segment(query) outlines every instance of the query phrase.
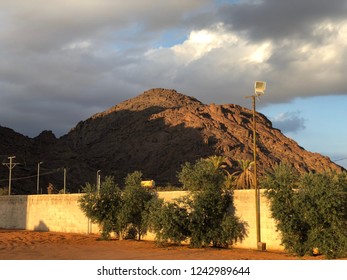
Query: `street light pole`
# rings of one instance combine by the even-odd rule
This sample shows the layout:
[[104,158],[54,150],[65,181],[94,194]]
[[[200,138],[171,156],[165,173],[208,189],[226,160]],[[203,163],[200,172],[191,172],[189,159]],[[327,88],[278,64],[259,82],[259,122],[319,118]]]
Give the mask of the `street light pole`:
[[39,162],[37,165],[37,194],[39,194],[39,187],[40,183],[39,179],[40,175],[40,165],[44,162]]
[[64,169],[64,182],[63,193],[65,194],[66,193],[66,189],[67,175],[67,170],[65,166]]
[[97,173],[97,182],[96,180],[97,184],[97,192],[99,195],[101,182],[100,174],[101,170],[98,170]]
[[256,135],[256,95],[252,96],[253,117],[253,149],[254,179],[255,197],[256,223],[257,243],[258,245],[261,241],[260,224],[260,212],[259,193],[257,175],[257,154],[256,150],[257,146]]
[[252,98],[252,104],[253,138],[253,154],[254,174],[254,178],[255,200],[255,205],[256,225],[257,250],[265,251],[266,249],[266,243],[262,242],[261,240],[260,217],[260,196],[257,177],[257,153],[256,148],[257,150],[256,131],[256,97],[264,93],[266,87],[266,83],[264,82],[255,82],[255,94],[251,96],[247,96],[246,98]]

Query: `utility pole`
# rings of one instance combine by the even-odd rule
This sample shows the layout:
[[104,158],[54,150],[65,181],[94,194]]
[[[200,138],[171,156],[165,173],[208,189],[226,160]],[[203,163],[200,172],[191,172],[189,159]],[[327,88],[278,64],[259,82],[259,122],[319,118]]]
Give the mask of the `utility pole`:
[[12,169],[18,164],[20,163],[13,163],[13,159],[17,157],[14,156],[10,156],[9,158],[8,156],[9,162],[10,163],[3,163],[3,165],[6,165],[9,169],[9,175],[8,192],[9,197],[11,194],[11,187],[12,173]]

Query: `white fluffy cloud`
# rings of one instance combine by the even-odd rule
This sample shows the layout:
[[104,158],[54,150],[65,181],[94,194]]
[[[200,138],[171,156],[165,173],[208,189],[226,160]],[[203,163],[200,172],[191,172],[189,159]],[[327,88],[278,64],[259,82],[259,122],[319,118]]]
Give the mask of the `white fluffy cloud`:
[[346,37],[347,21],[336,24],[325,22],[316,25],[311,31],[317,41],[295,40],[284,39],[280,41],[274,40],[252,41],[220,23],[205,29],[192,31],[188,37],[183,43],[167,49],[153,49],[147,53],[145,58],[152,68],[154,73],[153,80],[157,77],[166,78],[171,86],[181,88],[190,92],[199,92],[200,96],[212,100],[209,96],[213,93],[213,100],[218,96],[219,102],[228,102],[233,95],[233,102],[243,103],[243,96],[252,90],[253,80],[262,79],[268,81],[268,91],[269,95],[266,102],[282,102],[300,96],[311,96],[346,93],[347,89],[344,78],[347,74],[345,59],[347,55],[347,42]]

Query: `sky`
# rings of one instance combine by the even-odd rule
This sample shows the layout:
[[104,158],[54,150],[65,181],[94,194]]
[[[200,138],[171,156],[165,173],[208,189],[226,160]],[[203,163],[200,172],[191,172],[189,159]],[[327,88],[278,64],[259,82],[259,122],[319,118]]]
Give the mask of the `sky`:
[[257,109],[270,119],[274,126],[307,150],[328,156],[337,163],[347,168],[347,13],[347,0],[165,0],[123,0],[0,0],[0,124],[30,137],[34,137],[44,130],[52,130],[58,138],[70,131],[78,122],[151,88],[169,88],[194,97],[207,104],[237,104],[251,108],[250,100],[243,97],[254,94],[254,81],[265,81],[267,85],[266,93],[257,101]]

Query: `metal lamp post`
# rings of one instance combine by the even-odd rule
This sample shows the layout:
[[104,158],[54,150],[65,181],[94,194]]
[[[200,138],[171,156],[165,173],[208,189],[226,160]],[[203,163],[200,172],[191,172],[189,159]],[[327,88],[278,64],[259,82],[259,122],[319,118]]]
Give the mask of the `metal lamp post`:
[[64,180],[63,193],[66,194],[66,190],[67,178],[67,169],[68,168],[64,167]]
[[260,218],[260,197],[258,185],[257,174],[257,157],[256,150],[257,146],[256,137],[256,97],[258,97],[264,94],[265,92],[266,86],[266,82],[256,81],[255,84],[255,90],[254,95],[245,97],[248,98],[252,98],[253,123],[253,151],[254,173],[254,181],[255,197],[256,227],[257,245],[257,249],[260,250],[265,251],[266,249],[266,243],[262,242],[261,241]]
[[98,170],[97,172],[97,176],[96,180],[97,178],[96,182],[97,188],[97,192],[99,195],[101,182],[101,178],[100,174],[101,170]]
[[40,178],[39,180],[40,176],[40,165],[44,162],[39,162],[37,165],[37,194],[39,194]]

